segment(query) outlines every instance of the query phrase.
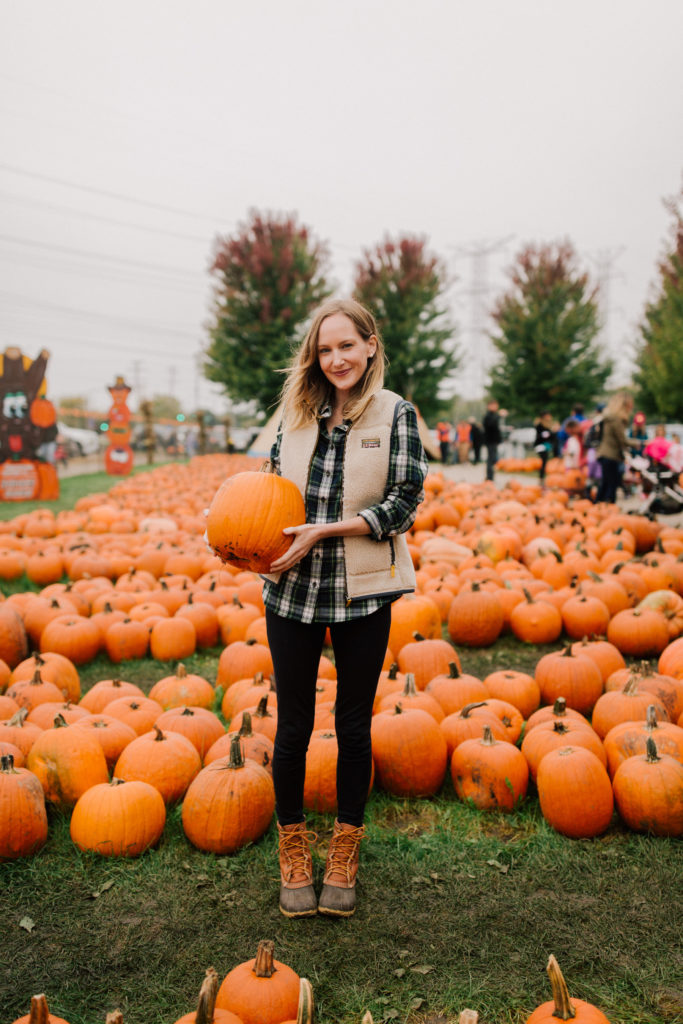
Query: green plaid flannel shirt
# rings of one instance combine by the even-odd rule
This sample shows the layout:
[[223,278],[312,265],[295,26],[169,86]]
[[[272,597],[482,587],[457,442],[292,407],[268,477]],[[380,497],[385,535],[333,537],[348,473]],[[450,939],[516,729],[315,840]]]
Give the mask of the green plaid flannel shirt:
[[[302,560],[281,576],[277,584],[265,579],[263,595],[265,605],[278,615],[307,623],[314,622],[328,623],[344,621],[370,614],[386,603],[395,600],[398,595],[347,601],[343,538],[331,537],[318,542]],[[417,507],[423,497],[423,482],[428,470],[427,460],[420,440],[415,409],[408,401],[400,400],[391,435],[388,478],[383,501],[359,512],[368,523],[373,537],[378,541],[406,531],[414,521]],[[335,427],[329,435],[320,421],[331,415],[331,406],[326,406],[320,413],[318,439],[312,461],[305,501],[307,523],[329,523],[341,520],[341,485],[346,438],[351,421]],[[271,451],[271,460],[278,473],[281,435],[280,431]]]

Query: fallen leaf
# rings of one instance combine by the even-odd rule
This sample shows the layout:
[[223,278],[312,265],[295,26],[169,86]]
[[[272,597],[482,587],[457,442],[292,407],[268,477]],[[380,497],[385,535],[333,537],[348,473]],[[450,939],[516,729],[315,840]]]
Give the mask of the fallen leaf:
[[31,933],[35,926],[35,922],[28,916],[24,916],[19,922],[19,926],[28,932]]
[[509,869],[509,865],[501,863],[501,862],[495,859],[489,859],[486,863],[491,866],[497,868],[500,872],[504,874],[508,873]]
[[410,1006],[411,1010],[416,1010],[420,1008],[424,1002],[424,998],[416,997],[411,1001]]
[[433,965],[417,965],[409,969],[415,973],[425,975],[429,973],[434,970]]
[[395,970],[394,969],[393,974],[398,978],[400,978],[404,976],[406,972],[405,968],[399,968]]
[[96,899],[103,893],[107,891],[112,888],[115,883],[113,879],[109,879],[103,883],[99,890],[94,891],[90,893],[90,898]]

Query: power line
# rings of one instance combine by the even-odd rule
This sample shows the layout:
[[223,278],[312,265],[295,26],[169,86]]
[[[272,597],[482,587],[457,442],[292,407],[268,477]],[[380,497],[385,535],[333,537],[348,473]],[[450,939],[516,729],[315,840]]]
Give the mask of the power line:
[[22,266],[41,271],[47,270],[52,274],[58,273],[93,278],[99,281],[135,286],[146,289],[155,288],[196,296],[202,292],[200,286],[181,283],[171,278],[165,279],[137,272],[133,273],[118,269],[98,266],[72,260],[58,260],[38,254],[0,252],[0,262],[9,263],[15,267],[19,261]]
[[87,250],[83,250],[23,239],[12,236],[0,234],[0,240],[11,244],[34,248],[62,254],[70,255],[114,263],[119,265],[168,274],[176,274],[184,277],[191,276],[202,276],[195,270],[186,270],[182,268],[161,264],[155,264],[121,258]]
[[119,327],[126,327],[149,332],[175,336],[185,339],[196,337],[196,331],[189,328],[185,331],[168,326],[152,324],[146,321],[140,321],[129,318],[97,313],[75,307],[69,307],[30,298],[30,297],[6,291],[0,289],[0,296],[31,308],[46,309],[68,314],[79,319],[88,320],[102,320]]
[[211,238],[155,227],[134,222],[73,209],[73,208],[7,193],[0,193],[0,201],[16,204],[26,205],[41,209],[45,209],[81,219],[93,221],[169,237],[206,244],[211,242]]
[[44,174],[6,163],[0,161],[0,169],[13,174],[58,185],[101,196],[168,213],[199,220],[209,221],[215,225],[216,218],[207,214],[203,214],[146,200],[107,190],[74,182],[63,178]]
[[[53,344],[68,345],[87,348],[93,353],[93,339],[80,339],[72,337],[66,338],[62,336],[57,336],[50,331],[45,333],[23,325],[10,329],[13,335],[19,334],[26,338],[43,341]],[[174,359],[195,360],[196,352],[171,352],[167,349],[154,349],[145,347],[135,343],[131,344],[121,343],[117,341],[116,352],[130,352],[141,356],[170,357]]]

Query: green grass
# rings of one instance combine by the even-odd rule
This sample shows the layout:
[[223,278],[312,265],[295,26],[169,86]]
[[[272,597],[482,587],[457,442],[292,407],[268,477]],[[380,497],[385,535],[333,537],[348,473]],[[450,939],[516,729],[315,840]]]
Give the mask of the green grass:
[[[478,1009],[482,1024],[520,1024],[537,1004],[550,997],[544,967],[551,951],[558,959],[574,995],[598,1004],[613,1024],[674,1024],[683,1021],[682,895],[681,843],[629,833],[615,820],[605,836],[589,841],[570,841],[544,823],[534,794],[512,815],[484,814],[458,801],[448,778],[441,793],[431,800],[402,800],[374,791],[368,805],[357,913],[349,920],[283,919],[277,908],[278,872],[274,826],[256,843],[227,858],[196,851],[183,836],[179,808],[171,809],[160,845],[135,861],[114,861],[79,852],[70,841],[67,816],[51,809],[49,842],[36,857],[1,866],[0,915],[4,925],[0,966],[0,1021],[10,1021],[27,1010],[32,993],[46,991],[53,1011],[73,1024],[93,1024],[118,1005],[127,1024],[168,1024],[192,1007],[205,969],[214,965],[221,978],[238,963],[253,956],[260,938],[274,939],[277,957],[313,982],[319,1023],[359,1021],[368,1008],[376,1021],[446,1022],[467,1006]],[[486,651],[462,652],[464,670],[481,675],[499,667],[532,668],[543,652],[508,637]],[[84,690],[115,672],[148,690],[171,666],[149,659],[113,666],[102,656],[80,670]],[[333,818],[312,814],[308,822],[320,837],[315,863],[319,881]],[[218,649],[188,658],[187,669],[215,679]],[[19,925],[26,916],[35,923],[30,933]]]

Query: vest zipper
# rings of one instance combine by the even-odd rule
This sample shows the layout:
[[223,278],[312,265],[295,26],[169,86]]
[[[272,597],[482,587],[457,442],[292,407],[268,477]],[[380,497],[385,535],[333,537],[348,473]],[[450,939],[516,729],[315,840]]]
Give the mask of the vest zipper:
[[392,578],[395,578],[396,571],[395,556],[395,550],[393,536],[389,536],[388,541],[389,539],[391,558],[390,573]]

